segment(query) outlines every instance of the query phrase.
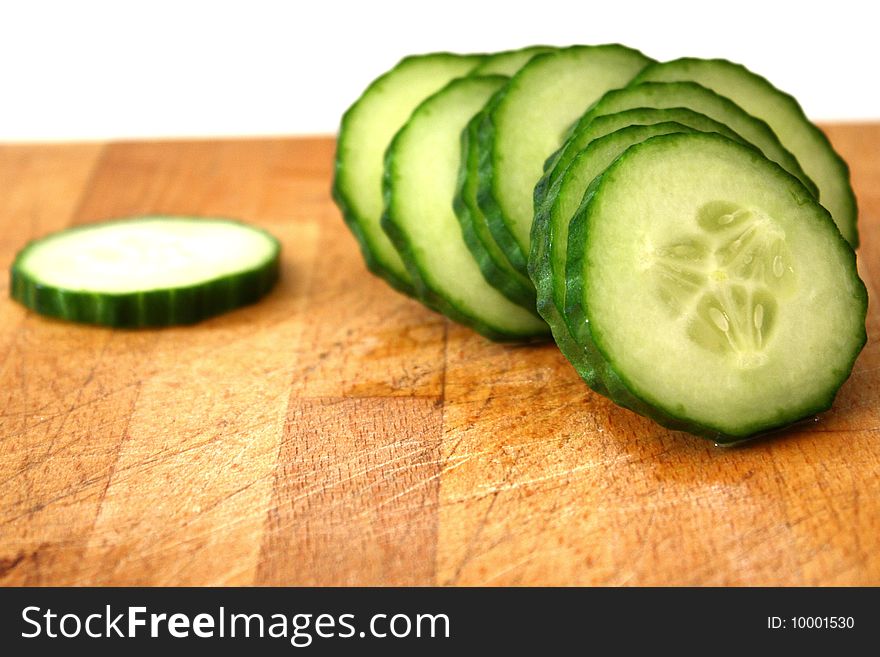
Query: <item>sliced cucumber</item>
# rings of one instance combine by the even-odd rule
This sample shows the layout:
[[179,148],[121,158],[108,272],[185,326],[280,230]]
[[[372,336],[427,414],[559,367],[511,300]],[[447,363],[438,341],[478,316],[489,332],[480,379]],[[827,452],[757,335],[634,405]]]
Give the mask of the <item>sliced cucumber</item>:
[[395,249],[382,230],[380,223],[383,210],[382,181],[385,151],[395,134],[407,120],[414,109],[427,97],[446,85],[450,80],[466,74],[483,61],[482,56],[465,56],[446,53],[437,53],[404,58],[397,66],[374,81],[363,94],[344,114],[338,136],[333,187],[333,196],[347,223],[357,239],[369,269],[403,292],[415,294],[410,276]]
[[750,71],[742,65],[719,59],[682,58],[672,61],[651,65],[641,72],[634,82],[651,81],[663,82],[689,80],[699,83],[731,99],[748,112],[765,121],[776,134],[783,145],[795,155],[806,173],[818,186],[820,202],[828,209],[842,233],[854,248],[858,245],[857,216],[857,204],[850,182],[848,166],[836,152],[823,132],[808,120],[798,102],[792,96],[781,91],[764,78]]
[[[529,274],[538,289],[538,309],[546,317],[543,307],[552,302],[560,313],[564,308],[564,272],[569,221],[580,204],[590,182],[610,164],[613,159],[629,146],[656,134],[679,131],[683,127],[705,132],[714,132],[745,143],[741,137],[725,125],[696,112],[684,108],[654,109],[639,108],[603,116],[599,116],[583,129],[581,140],[587,145],[558,178],[543,199],[537,199],[531,237],[531,249],[529,261]],[[590,148],[594,141],[621,130],[614,140],[605,140],[594,148]],[[648,128],[658,124],[658,130],[655,134]],[[553,287],[546,286],[550,280],[558,281]],[[558,266],[559,277],[552,275]]]
[[278,278],[280,243],[267,232],[232,220],[177,217],[143,217],[86,225],[59,232],[30,243],[16,257],[11,270],[11,295],[27,307],[41,314],[74,321],[120,327],[162,326],[191,323],[256,301],[270,290]]
[[456,80],[422,103],[395,137],[386,154],[385,183],[386,211],[382,220],[383,226],[400,253],[414,281],[420,299],[452,318],[468,325],[490,338],[520,340],[547,334],[548,327],[536,314],[513,303],[487,282],[465,243],[452,205],[461,155],[461,132],[473,115],[479,111],[494,92],[508,81],[504,76],[471,76]]
[[[460,223],[464,239],[487,281],[513,302],[529,310],[535,309],[535,292],[530,280],[511,265],[493,238],[486,219],[477,202],[477,191],[479,180],[479,163],[478,136],[482,123],[487,121],[485,108],[474,116],[462,133],[462,156],[454,204],[455,213]],[[537,54],[552,51],[549,47],[540,46],[491,55],[473,71],[472,75],[498,74],[511,76]]]
[[527,257],[529,249],[529,234],[533,216],[532,191],[541,174],[544,161],[559,146],[566,131],[575,119],[607,91],[625,84],[651,60],[637,51],[618,45],[576,46],[538,55],[531,59],[492,100],[487,107],[486,118],[479,131],[478,146],[480,153],[477,199],[495,240],[510,262],[522,274],[527,276]]
[[477,196],[480,177],[480,162],[479,135],[483,125],[487,120],[486,114],[482,112],[474,116],[462,133],[462,156],[454,204],[454,209],[462,229],[463,237],[486,280],[512,301],[528,309],[534,308],[536,302],[535,291],[530,279],[513,266],[492,235],[486,216],[478,205]]
[[562,173],[586,142],[585,132],[591,121],[599,116],[636,108],[662,108],[683,107],[699,112],[726,125],[763,152],[765,156],[779,164],[802,181],[812,193],[816,193],[816,187],[802,169],[796,158],[784,148],[774,133],[765,122],[749,114],[731,100],[693,82],[678,82],[664,83],[645,82],[609,92],[579,120],[570,137],[559,151],[548,161],[545,173],[536,188],[535,197],[541,199],[555,179]]
[[698,133],[657,136],[629,148],[590,187],[587,201],[574,216],[569,233],[567,272],[567,310],[580,308],[589,336],[618,385],[609,385],[614,400],[671,427],[709,436],[719,442],[737,441],[784,426],[827,409],[865,342],[866,290],[857,273],[854,254],[829,215],[802,184],[755,150],[717,135]]
[[[604,363],[589,340],[582,339],[579,334],[586,328],[579,307],[565,315],[565,271],[569,222],[579,207],[589,184],[629,147],[653,136],[701,129],[726,128],[703,116],[684,109],[669,112],[691,122],[691,126],[674,122],[664,122],[648,125],[632,125],[601,136],[599,129],[603,123],[610,128],[624,120],[618,115],[612,115],[593,122],[592,127],[598,136],[578,155],[565,172],[555,183],[544,206],[537,211],[532,231],[532,247],[529,264],[530,274],[537,290],[539,313],[548,323],[560,349],[592,389],[604,394],[608,392],[604,380]],[[642,110],[641,118],[649,118],[652,112],[662,115],[666,110]],[[566,317],[572,322],[571,328],[566,322]]]

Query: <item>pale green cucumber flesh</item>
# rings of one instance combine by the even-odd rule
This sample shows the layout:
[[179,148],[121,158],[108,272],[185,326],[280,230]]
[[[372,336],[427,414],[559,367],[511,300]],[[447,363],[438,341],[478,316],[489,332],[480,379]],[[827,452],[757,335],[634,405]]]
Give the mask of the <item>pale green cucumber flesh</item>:
[[30,243],[17,255],[11,270],[10,295],[27,307],[41,314],[73,321],[117,327],[147,327],[192,323],[256,301],[270,290],[278,279],[280,243],[266,231],[230,219],[151,216],[116,220],[80,226],[52,234]]
[[383,217],[383,226],[399,251],[411,274],[420,298],[453,319],[470,326],[491,339],[521,340],[547,335],[548,327],[536,314],[512,302],[487,282],[462,237],[462,231],[453,209],[453,201],[461,156],[461,133],[471,119],[485,104],[488,99],[507,79],[501,76],[473,76],[455,80],[422,103],[395,137],[386,155],[385,182],[386,211]]
[[[544,199],[539,201],[536,187],[536,208],[532,234],[532,252],[536,256],[530,256],[530,274],[534,282],[535,276],[531,268],[546,265],[552,273],[559,266],[558,276],[551,276],[556,283],[551,289],[552,295],[540,296],[541,302],[552,300],[560,311],[565,307],[564,264],[566,260],[568,225],[593,178],[598,175],[627,147],[656,134],[693,130],[718,133],[739,142],[746,143],[740,136],[725,125],[696,112],[682,108],[658,109],[640,109],[596,117],[584,130],[581,137],[585,144],[584,148],[556,180]],[[612,134],[616,135],[615,139],[605,138]],[[536,257],[540,251],[544,257]],[[591,148],[599,139],[603,140]]]
[[544,161],[560,144],[572,122],[608,90],[624,85],[651,60],[637,51],[618,45],[602,46],[576,46],[538,55],[532,58],[491,101],[487,108],[488,122],[480,134],[479,145],[480,150],[478,202],[488,221],[493,235],[513,266],[526,275],[530,231],[533,215],[533,187],[541,176]]
[[[615,131],[591,141],[556,182],[546,204],[536,215],[532,233],[532,249],[529,263],[531,276],[537,291],[539,313],[547,322],[560,349],[592,389],[603,394],[608,394],[605,363],[590,340],[580,335],[586,328],[581,307],[577,304],[566,313],[565,294],[565,269],[569,221],[578,209],[591,182],[630,146],[657,135],[692,131],[690,127],[672,121],[648,125],[634,125]],[[696,119],[695,123],[705,123]]]
[[405,123],[414,109],[426,98],[440,89],[453,79],[465,75],[484,60],[481,56],[468,56],[445,53],[435,53],[405,58],[395,67],[375,80],[343,116],[338,137],[332,194],[346,221],[356,238],[369,269],[403,292],[414,294],[411,278],[397,252],[380,227],[383,209],[382,182],[385,151],[396,133]]
[[854,253],[835,226],[830,215],[797,180],[753,149],[716,135],[697,133],[657,136],[629,148],[590,186],[588,202],[577,212],[570,226],[567,271],[567,307],[580,303],[590,338],[620,385],[612,393],[614,400],[667,426],[707,436],[719,442],[733,442],[778,429],[827,409],[866,341],[867,292],[857,273]]
[[571,136],[553,159],[550,182],[562,172],[584,144],[581,134],[595,117],[639,107],[667,108],[684,107],[696,111],[724,124],[760,150],[769,159],[777,163],[800,180],[815,195],[816,187],[804,172],[794,155],[784,148],[775,134],[765,122],[749,114],[731,100],[695,82],[644,82],[621,89],[612,90],[583,115]]
[[854,248],[858,246],[857,215],[857,204],[850,182],[848,166],[835,150],[824,133],[808,119],[796,99],[772,85],[769,81],[741,65],[725,60],[684,58],[678,60],[650,65],[639,74],[634,82],[649,81],[667,82],[671,81],[692,80],[729,98],[751,114],[765,121],[776,134],[783,145],[794,154],[804,171],[818,187],[820,203],[828,209],[842,233]]

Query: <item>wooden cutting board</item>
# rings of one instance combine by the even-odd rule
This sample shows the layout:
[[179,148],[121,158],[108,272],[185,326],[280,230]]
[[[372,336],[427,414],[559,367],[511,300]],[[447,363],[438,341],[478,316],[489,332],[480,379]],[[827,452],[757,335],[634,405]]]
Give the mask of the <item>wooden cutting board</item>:
[[0,263],[5,269],[26,240],[66,226],[135,213],[174,213],[234,216],[265,226],[284,242],[283,282],[263,303],[192,327],[155,331],[114,331],[47,320],[10,301],[5,279],[0,296],[0,583],[8,585],[212,585],[301,584],[582,585],[586,584],[809,585],[880,584],[880,359],[877,293],[880,271],[880,124],[827,126],[831,138],[850,162],[861,209],[860,268],[871,295],[868,344],[831,412],[796,431],[729,450],[691,436],[668,431],[591,393],[553,346],[501,347],[430,312],[369,275],[329,195],[333,141],[326,139],[0,146]]

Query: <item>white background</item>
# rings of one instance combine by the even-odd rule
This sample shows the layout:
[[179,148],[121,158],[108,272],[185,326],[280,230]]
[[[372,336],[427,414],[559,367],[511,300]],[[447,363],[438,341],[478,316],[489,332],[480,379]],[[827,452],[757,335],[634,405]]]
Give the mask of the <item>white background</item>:
[[0,0],[0,141],[101,139],[181,136],[335,133],[340,115],[369,82],[406,54],[439,50],[467,52],[500,50],[528,45],[621,42],[660,60],[684,56],[725,57],[745,64],[798,97],[810,117],[820,119],[880,119],[880,59],[874,3],[839,0],[832,3],[798,3],[745,0],[721,3],[667,0],[644,1],[602,0],[511,2],[442,1],[418,2],[312,0],[302,1],[145,1],[74,0],[63,2]]

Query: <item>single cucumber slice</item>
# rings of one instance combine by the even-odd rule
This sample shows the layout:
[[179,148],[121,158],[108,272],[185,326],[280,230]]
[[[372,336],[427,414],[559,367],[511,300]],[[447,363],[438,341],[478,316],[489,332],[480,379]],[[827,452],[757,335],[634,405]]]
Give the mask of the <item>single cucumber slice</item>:
[[110,221],[67,229],[32,242],[17,255],[11,270],[11,296],[39,314],[80,322],[120,327],[162,326],[191,323],[256,301],[270,290],[278,278],[280,245],[268,232],[235,221],[226,219],[151,216]]
[[[535,292],[530,279],[512,266],[493,238],[486,219],[477,202],[477,191],[479,180],[479,163],[478,136],[482,123],[487,120],[485,108],[474,116],[462,133],[462,156],[454,204],[455,213],[460,223],[464,239],[487,281],[513,302],[530,310],[535,309]],[[475,69],[471,75],[501,74],[511,76],[534,56],[554,49],[548,47],[538,46],[515,51],[511,51],[488,56],[485,62]]]
[[579,305],[591,339],[620,385],[611,392],[615,400],[670,427],[689,431],[728,443],[782,427],[828,408],[866,341],[867,292],[857,273],[855,255],[827,212],[801,183],[753,149],[717,135],[696,133],[657,136],[629,148],[589,187],[589,199],[573,218],[569,235],[567,277],[567,310]]
[[765,122],[749,114],[731,100],[694,82],[678,82],[664,83],[644,82],[626,88],[611,91],[582,116],[569,139],[547,163],[547,169],[536,189],[536,198],[542,198],[553,182],[564,170],[586,143],[584,132],[592,120],[599,116],[642,107],[662,108],[683,107],[696,111],[724,124],[763,152],[766,156],[800,179],[815,195],[816,187],[802,169],[796,158],[784,148],[775,134]]
[[854,248],[858,246],[857,205],[846,163],[834,149],[825,134],[809,120],[795,98],[773,86],[768,80],[750,71],[742,65],[719,59],[682,58],[672,61],[651,65],[641,72],[634,82],[651,81],[663,82],[689,80],[699,83],[731,99],[748,112],[766,122],[779,138],[782,144],[796,156],[804,171],[818,186],[820,202],[828,209],[842,233]]
[[651,60],[637,51],[618,45],[575,46],[535,56],[513,77],[503,91],[495,95],[487,108],[486,120],[479,131],[478,147],[480,151],[478,201],[496,241],[511,263],[521,273],[527,276],[527,255],[529,251],[529,234],[533,216],[532,191],[541,174],[544,161],[559,145],[571,123],[608,90],[624,85]]
[[[605,364],[590,340],[581,338],[580,333],[586,329],[579,305],[566,315],[565,290],[566,286],[565,273],[569,222],[579,207],[589,184],[629,147],[653,136],[674,133],[695,131],[692,127],[674,122],[664,122],[651,125],[632,125],[596,138],[578,155],[565,172],[554,184],[546,204],[537,212],[532,232],[532,248],[529,265],[538,296],[537,310],[547,322],[560,349],[591,388],[606,395]],[[715,123],[699,114],[688,115],[686,109],[679,116],[705,128],[713,128]],[[592,127],[597,128],[596,123],[607,123],[613,126],[617,121],[594,121]],[[571,320],[571,327],[566,323],[566,319]]]
[[382,230],[380,223],[383,210],[382,181],[385,151],[395,134],[405,123],[416,106],[451,80],[466,74],[483,61],[482,56],[465,56],[445,53],[406,57],[397,66],[374,81],[343,116],[338,137],[332,194],[348,225],[358,241],[369,270],[382,277],[397,289],[409,294],[415,294],[411,279],[397,252]]
[[395,137],[386,155],[385,184],[386,211],[382,220],[384,228],[398,249],[414,280],[419,297],[451,318],[468,325],[490,338],[520,340],[546,334],[548,327],[536,314],[513,303],[487,282],[465,243],[452,205],[461,155],[460,136],[469,119],[483,107],[490,96],[508,80],[502,76],[471,76],[456,80],[421,104]]

